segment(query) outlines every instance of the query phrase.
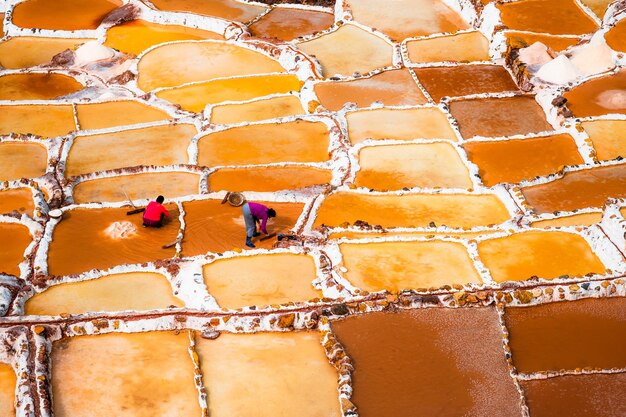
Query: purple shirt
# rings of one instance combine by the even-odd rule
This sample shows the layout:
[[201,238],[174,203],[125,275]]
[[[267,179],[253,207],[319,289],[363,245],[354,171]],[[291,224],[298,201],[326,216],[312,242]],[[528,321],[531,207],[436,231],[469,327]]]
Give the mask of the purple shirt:
[[267,234],[266,226],[268,218],[267,212],[268,208],[261,204],[252,202],[248,202],[248,207],[249,205],[250,212],[255,219],[256,220],[260,220],[261,222],[260,228],[262,233]]

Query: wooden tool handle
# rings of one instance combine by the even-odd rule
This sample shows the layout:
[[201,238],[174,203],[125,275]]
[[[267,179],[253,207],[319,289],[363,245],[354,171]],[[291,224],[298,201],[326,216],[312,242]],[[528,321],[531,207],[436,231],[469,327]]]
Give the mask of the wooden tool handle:
[[271,238],[277,235],[275,234],[277,233],[272,233],[270,234],[269,234],[260,238],[260,241],[263,241]]
[[127,215],[131,215],[143,212],[145,211],[145,208],[140,208],[132,210],[126,212]]

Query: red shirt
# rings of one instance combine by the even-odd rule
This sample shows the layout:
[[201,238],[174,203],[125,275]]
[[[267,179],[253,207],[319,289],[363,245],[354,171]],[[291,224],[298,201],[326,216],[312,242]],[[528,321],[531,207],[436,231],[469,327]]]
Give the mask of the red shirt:
[[148,220],[157,221],[161,220],[161,214],[165,214],[166,217],[170,215],[163,205],[155,201],[153,201],[148,204],[144,213],[143,218]]

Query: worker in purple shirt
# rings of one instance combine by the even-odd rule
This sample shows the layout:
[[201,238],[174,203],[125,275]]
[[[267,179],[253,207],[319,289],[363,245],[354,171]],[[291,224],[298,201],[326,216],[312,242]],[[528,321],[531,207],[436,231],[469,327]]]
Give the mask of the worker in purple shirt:
[[274,218],[276,215],[276,211],[261,204],[253,202],[245,202],[242,207],[242,212],[244,217],[246,230],[246,247],[255,248],[255,246],[252,242],[252,238],[260,235],[261,233],[257,232],[256,224],[260,221],[260,230],[263,234],[268,235],[266,227],[268,218]]

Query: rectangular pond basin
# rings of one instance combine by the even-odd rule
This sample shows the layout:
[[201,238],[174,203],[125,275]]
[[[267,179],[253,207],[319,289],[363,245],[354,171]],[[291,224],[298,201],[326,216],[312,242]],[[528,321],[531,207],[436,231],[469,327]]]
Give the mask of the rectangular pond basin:
[[482,282],[473,265],[466,248],[461,243],[438,241],[427,242],[388,242],[366,243],[341,243],[340,248],[343,259],[343,265],[348,271],[342,275],[357,288],[371,292],[386,290],[397,292],[410,289],[439,288],[445,285],[476,283]]
[[129,334],[109,334],[62,339],[53,343],[51,356],[53,408],[54,416],[67,417],[88,414],[93,417],[141,417],[174,415],[182,417],[195,417],[202,414],[194,381],[194,366],[188,351],[189,345],[189,334],[184,331],[177,335],[172,332],[160,331],[156,332]]
[[208,183],[210,192],[221,191],[232,191],[241,192],[246,191],[269,192],[274,192],[284,190],[295,190],[310,186],[330,183],[332,176],[332,172],[328,170],[305,166],[286,166],[282,167],[262,167],[240,168],[222,168],[209,175]]
[[533,33],[518,31],[507,31],[505,35],[507,39],[507,44],[519,48],[525,48],[537,42],[541,42],[542,43],[556,52],[560,52],[579,43],[581,38],[575,37],[562,37],[558,35],[552,35],[540,33]]
[[621,156],[622,158],[626,158],[626,120],[595,120],[593,121],[583,122],[582,126],[589,136],[596,151],[597,158],[600,160],[611,160]]
[[0,142],[0,181],[9,181],[24,178],[36,178],[42,176],[46,172],[48,160],[47,148],[42,144],[30,142]]
[[269,12],[248,26],[252,35],[258,37],[279,39],[287,42],[299,37],[319,32],[328,28],[334,24],[334,15],[326,11],[312,10],[297,8],[290,8],[274,7]]
[[73,130],[76,130],[72,106],[68,104],[51,105],[35,104],[26,104],[24,105],[6,105],[0,106],[0,135],[7,135],[11,133],[27,134],[31,134],[47,138],[52,137],[62,136]]
[[288,96],[281,96],[244,103],[228,104],[218,105],[212,108],[210,119],[212,124],[233,124],[247,122],[254,122],[282,117],[293,116],[306,113],[303,108],[300,99],[296,96],[290,95]]
[[444,237],[449,237],[467,240],[482,236],[489,235],[496,233],[501,233],[497,230],[485,230],[487,231],[475,232],[462,231],[446,232],[426,231],[425,232],[395,231],[378,231],[369,232],[363,231],[331,231],[328,235],[328,239],[362,239],[385,238],[399,237],[410,238],[421,238]]
[[577,117],[583,117],[598,116],[608,114],[626,114],[626,70],[622,70],[617,73],[593,79],[575,87],[563,95],[567,100],[567,106],[573,113]]
[[234,309],[249,306],[263,306],[307,301],[316,298],[322,298],[322,292],[313,288],[312,281],[316,279],[316,268],[313,258],[309,256],[285,253],[267,255],[245,256],[218,260],[203,267],[204,280],[209,292],[216,300],[220,307]]
[[77,119],[81,130],[101,129],[119,126],[129,125],[152,122],[170,119],[170,116],[164,111],[139,101],[126,100],[108,102],[77,104],[76,109]]
[[24,259],[24,252],[33,239],[28,228],[22,224],[10,223],[0,223],[0,242],[4,242],[0,247],[0,273],[10,274],[19,277],[20,273],[19,265]]
[[16,69],[32,67],[50,62],[53,57],[67,49],[74,50],[84,43],[92,39],[74,38],[54,38],[21,36],[7,39],[0,43],[0,65],[7,69]]
[[15,409],[14,405],[16,398],[16,375],[12,367],[8,364],[0,363],[0,415],[8,417],[12,417],[15,416]]
[[234,0],[213,0],[209,2],[202,0],[154,0],[152,3],[158,10],[191,13],[206,16],[212,16],[234,21],[247,22],[254,19],[258,15],[264,12],[268,8],[265,6],[245,3]]
[[489,50],[489,40],[478,31],[472,31],[454,35],[439,36],[425,39],[411,40],[406,43],[406,48],[409,62],[417,64],[421,63],[440,62],[460,62],[485,61],[490,59]]
[[595,21],[580,8],[575,0],[522,0],[522,1],[497,5],[502,17],[503,24],[511,29],[553,34],[572,34],[581,35],[597,31],[598,26]]
[[92,30],[97,28],[105,17],[116,8],[123,5],[122,0],[57,0],[53,2],[46,0],[27,0],[17,5],[13,10],[13,23],[19,27],[58,30]]
[[196,337],[196,350],[200,359],[204,385],[208,394],[209,416],[216,417],[248,416],[263,417],[288,416],[313,417],[341,417],[338,395],[338,374],[334,367],[330,365],[320,341],[320,334],[316,332],[288,332],[290,333],[221,334],[215,341]]
[[73,78],[63,74],[55,73],[15,73],[0,76],[0,100],[50,100],[54,99],[77,92],[83,89],[83,85]]
[[626,366],[626,334],[623,330],[626,323],[626,298],[615,297],[551,303],[529,307],[511,307],[505,309],[505,322],[508,329],[513,362],[518,371],[526,373],[551,370],[572,370],[585,367],[604,368],[622,368]]
[[593,212],[591,213],[586,213],[552,219],[538,221],[531,223],[531,227],[541,228],[554,227],[583,226],[590,226],[599,223],[602,218],[602,212]]
[[361,417],[434,416],[480,415],[521,416],[520,399],[508,369],[502,346],[501,330],[495,308],[427,308],[414,310],[402,310],[396,313],[378,312],[353,316],[330,324],[333,331],[351,359],[355,370],[352,374],[353,394],[351,400],[356,406]]
[[0,215],[15,212],[32,216],[34,209],[34,204],[32,191],[28,188],[20,188],[16,189],[12,189],[0,191]]

